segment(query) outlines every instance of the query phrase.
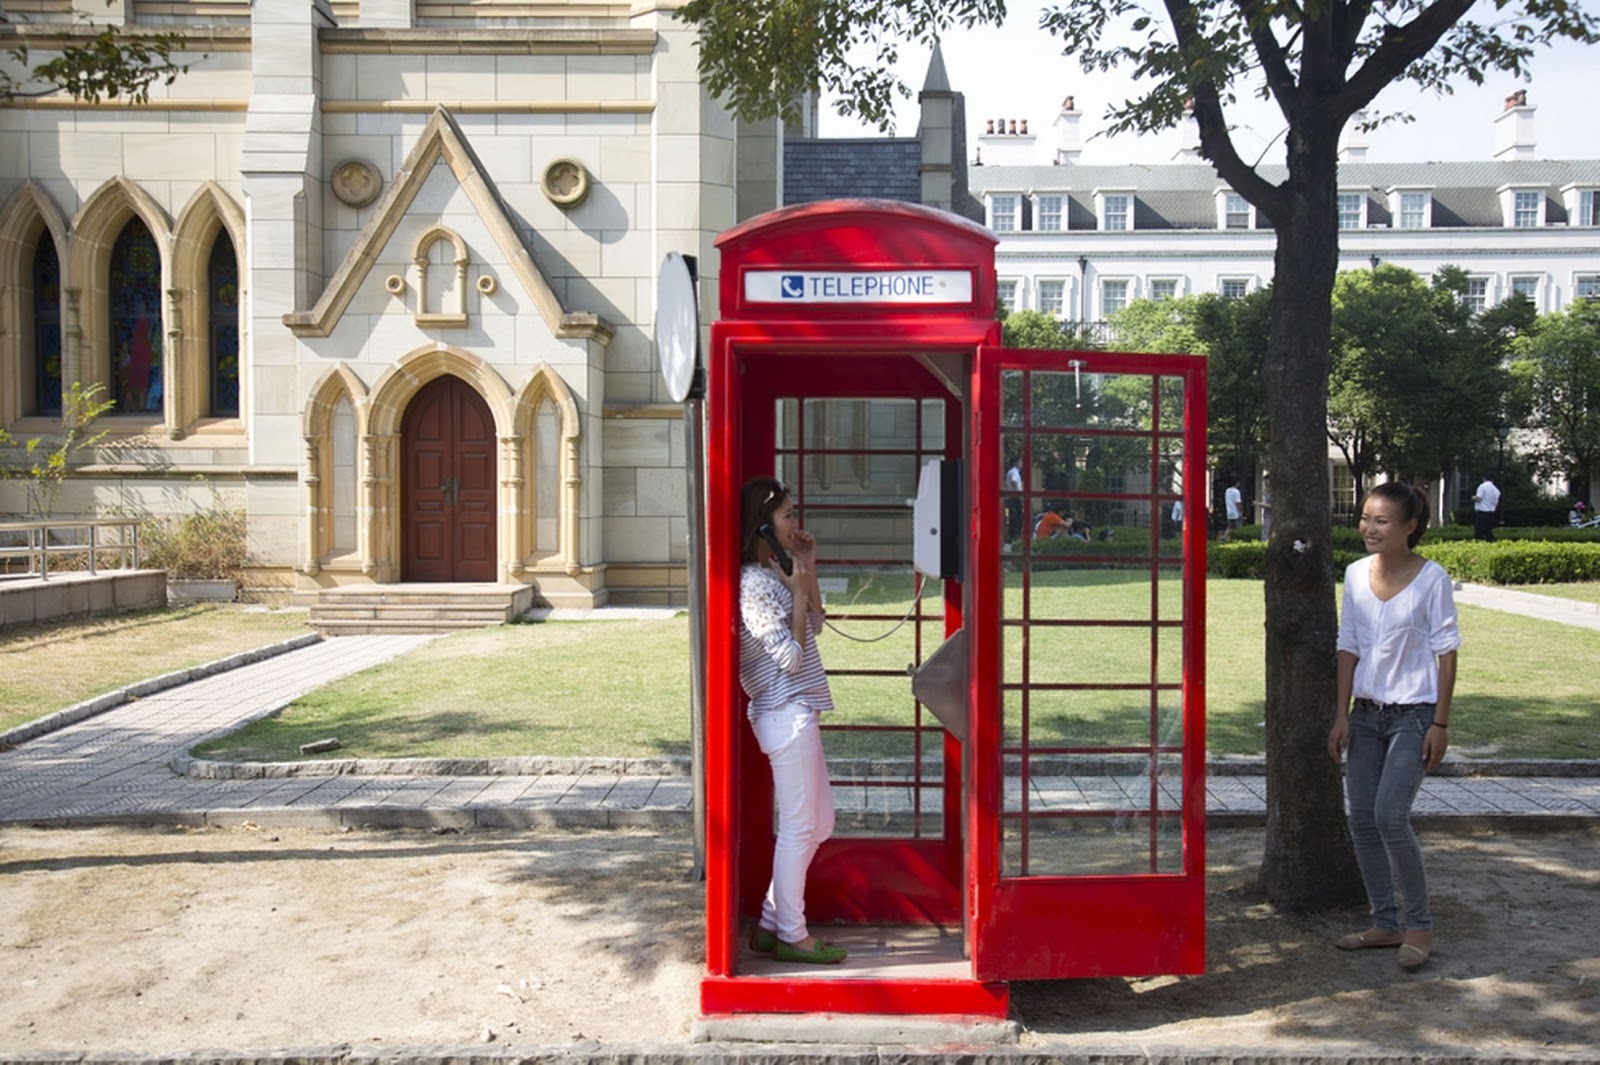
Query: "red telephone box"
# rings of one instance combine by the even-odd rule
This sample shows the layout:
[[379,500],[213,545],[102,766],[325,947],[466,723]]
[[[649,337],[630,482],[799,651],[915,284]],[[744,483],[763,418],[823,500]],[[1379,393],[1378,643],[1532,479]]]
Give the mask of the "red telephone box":
[[[1204,960],[1204,503],[1205,361],[1195,356],[1003,349],[999,344],[992,234],[948,212],[883,201],[837,201],[776,210],[721,235],[721,319],[712,325],[708,391],[706,575],[707,972],[702,984],[702,1011],[1006,1015],[1009,979],[1200,973]],[[851,949],[843,966],[783,965],[744,947],[770,874],[774,820],[769,769],[746,723],[738,677],[739,487],[760,474],[780,477],[816,538],[830,622],[822,647],[837,707],[822,723],[839,819],[808,874],[807,915],[814,931]],[[958,561],[942,580],[913,572],[913,540],[931,529],[909,502],[930,460],[953,462],[959,503],[943,512]]]

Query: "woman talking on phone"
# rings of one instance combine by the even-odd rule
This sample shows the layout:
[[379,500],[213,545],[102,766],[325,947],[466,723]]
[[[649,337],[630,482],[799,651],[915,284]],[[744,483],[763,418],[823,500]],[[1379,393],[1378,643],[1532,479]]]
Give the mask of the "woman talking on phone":
[[815,568],[816,540],[799,527],[794,502],[781,482],[773,478],[755,478],[742,489],[740,608],[740,681],[749,698],[748,715],[756,738],[771,767],[779,818],[772,877],[749,947],[783,961],[831,965],[845,960],[847,951],[811,935],[804,916],[806,872],[819,846],[832,832],[835,814],[820,734],[819,714],[834,707],[817,645],[825,614]]

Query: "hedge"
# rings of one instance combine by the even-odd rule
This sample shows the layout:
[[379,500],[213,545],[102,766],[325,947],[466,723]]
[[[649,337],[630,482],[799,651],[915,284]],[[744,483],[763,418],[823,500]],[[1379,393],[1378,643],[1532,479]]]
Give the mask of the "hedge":
[[1438,562],[1457,580],[1498,584],[1528,584],[1591,581],[1600,580],[1600,543],[1581,543],[1520,540],[1503,540],[1494,542],[1475,542],[1423,544],[1418,552]]
[[[1497,584],[1529,584],[1592,581],[1600,580],[1600,543],[1585,543],[1503,539],[1493,542],[1448,539],[1437,543],[1423,542],[1419,549],[1421,554],[1440,563],[1457,580]],[[1207,572],[1215,577],[1243,579],[1265,579],[1266,546],[1260,542],[1208,543]],[[1342,546],[1340,533],[1350,530],[1334,530],[1334,567],[1337,575],[1366,552]]]

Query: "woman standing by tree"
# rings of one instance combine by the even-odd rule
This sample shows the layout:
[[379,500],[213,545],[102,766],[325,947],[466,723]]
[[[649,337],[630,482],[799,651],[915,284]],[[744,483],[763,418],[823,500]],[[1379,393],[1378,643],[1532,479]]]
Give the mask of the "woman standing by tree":
[[[1336,763],[1348,751],[1346,779],[1351,836],[1371,909],[1372,927],[1340,938],[1335,946],[1348,950],[1397,946],[1400,967],[1411,970],[1421,967],[1430,957],[1432,920],[1421,848],[1410,822],[1411,806],[1425,774],[1438,765],[1448,747],[1448,724],[1460,641],[1451,578],[1439,564],[1414,553],[1429,519],[1426,498],[1408,483],[1385,483],[1374,488],[1361,504],[1360,529],[1368,554],[1346,568],[1338,641],[1336,720],[1328,738],[1328,751]],[[1405,908],[1403,926],[1394,888],[1397,877]]]

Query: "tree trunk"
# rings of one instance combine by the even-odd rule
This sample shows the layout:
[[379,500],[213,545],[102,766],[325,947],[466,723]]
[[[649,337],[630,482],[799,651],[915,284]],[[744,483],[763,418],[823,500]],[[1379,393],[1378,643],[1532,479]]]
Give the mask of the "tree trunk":
[[1271,903],[1289,912],[1313,911],[1360,900],[1362,892],[1344,812],[1340,770],[1327,755],[1327,736],[1334,716],[1336,615],[1333,594],[1330,487],[1326,437],[1331,299],[1338,258],[1336,135],[1289,134],[1290,214],[1277,229],[1270,340],[1266,368],[1270,440],[1267,457],[1277,491],[1265,586],[1267,827],[1260,881]]

